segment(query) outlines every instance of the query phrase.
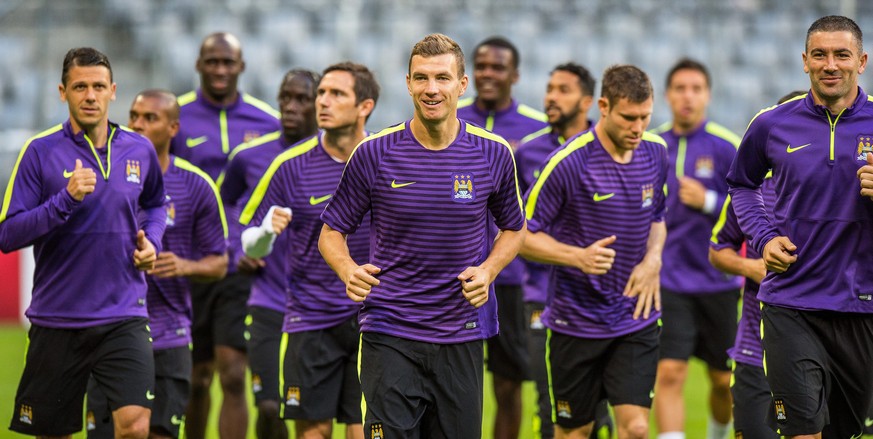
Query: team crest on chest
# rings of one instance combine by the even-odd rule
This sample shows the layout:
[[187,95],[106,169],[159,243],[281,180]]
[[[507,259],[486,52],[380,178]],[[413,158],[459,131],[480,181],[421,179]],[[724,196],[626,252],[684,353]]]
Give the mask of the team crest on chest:
[[461,203],[469,203],[474,201],[475,199],[474,178],[472,173],[452,173],[452,200]]
[[709,179],[714,176],[714,165],[712,157],[708,156],[701,156],[696,160],[695,165],[695,169],[694,173],[695,177],[700,178]]
[[166,206],[166,226],[175,226],[176,211],[175,206],[173,202],[168,202]]
[[248,131],[248,130],[244,132],[243,143],[248,142],[259,137],[261,135],[259,131]]
[[857,155],[856,159],[859,161],[865,162],[867,153],[873,153],[873,134],[862,134],[857,137]]
[[125,168],[126,181],[136,184],[141,184],[141,168],[139,160],[127,160]]
[[641,207],[644,208],[652,206],[653,202],[654,194],[654,184],[647,184],[642,186],[642,191],[641,189],[642,197],[642,202]]

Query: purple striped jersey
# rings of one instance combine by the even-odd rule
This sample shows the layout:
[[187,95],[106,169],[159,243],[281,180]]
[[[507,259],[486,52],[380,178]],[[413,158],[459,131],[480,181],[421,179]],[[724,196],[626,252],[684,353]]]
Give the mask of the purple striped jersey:
[[462,121],[457,138],[445,149],[428,150],[413,137],[407,121],[365,139],[356,149],[347,165],[335,195],[322,215],[323,222],[345,235],[354,232],[362,218],[369,212],[372,219],[370,259],[355,261],[360,264],[368,262],[382,269],[377,276],[380,281],[364,302],[359,320],[361,331],[383,333],[401,338],[434,343],[459,343],[491,337],[497,333],[496,306],[492,290],[491,299],[477,310],[464,299],[458,275],[468,267],[480,265],[490,252],[493,234],[488,231],[488,220],[492,219],[500,230],[522,230],[524,223],[511,148],[501,137]]
[[[165,207],[167,212],[166,227],[162,240],[163,252],[171,252],[180,258],[193,259],[200,255],[220,255],[226,252],[227,226],[220,197],[212,180],[201,170],[183,159],[171,155],[171,162],[164,176],[166,199]],[[161,278],[146,276],[148,286],[147,303],[153,346],[156,350],[187,346],[191,341],[190,329],[192,312],[189,280],[183,277]]]
[[[241,235],[243,228],[239,221],[240,214],[250,198],[252,193],[270,165],[277,156],[293,145],[286,144],[281,131],[275,131],[261,136],[234,149],[229,156],[228,163],[218,180],[221,196],[226,208],[229,219],[229,238],[231,253],[230,263],[235,265],[243,253],[241,246]],[[286,238],[284,234],[278,237],[271,254],[263,258],[264,266],[253,275],[250,295],[248,301],[248,306],[257,306],[284,313],[285,292],[287,285],[287,275],[285,269],[285,260]]]
[[[459,101],[457,114],[458,118],[479,126],[502,137],[516,150],[524,138],[547,127],[547,115],[541,111],[520,103],[513,99],[509,107],[499,111],[481,109],[475,105],[475,98],[466,98]],[[521,257],[517,257],[502,270],[495,283],[499,285],[523,285],[526,272],[525,262]],[[497,232],[492,226],[492,234]]]
[[586,338],[611,338],[631,333],[656,322],[661,313],[653,312],[648,319],[632,320],[636,300],[622,295],[632,270],[645,256],[651,225],[664,220],[665,200],[663,189],[668,167],[665,141],[656,135],[645,133],[630,162],[625,164],[617,163],[603,147],[593,129],[573,137],[552,155],[536,182],[527,195],[526,212],[530,233],[545,231],[559,241],[573,246],[586,247],[603,238],[616,234],[617,239],[610,247],[616,250],[615,262],[605,275],[589,275],[574,267],[556,266],[548,303],[541,318],[546,326],[559,333]]
[[[757,367],[763,367],[763,349],[761,341],[760,326],[761,321],[760,302],[756,297],[759,290],[759,284],[747,278],[743,291],[743,301],[741,314],[734,346],[728,351],[732,359],[738,362]],[[728,248],[739,251],[746,239],[740,228],[729,196],[725,202],[719,219],[713,229],[709,247],[717,250]],[[772,218],[772,208],[776,202],[776,197],[773,180],[769,173],[761,188],[761,195],[768,210],[767,214]],[[761,257],[750,245],[746,245],[746,258],[757,259]]]
[[[273,248],[275,253],[280,246],[286,246],[284,263],[288,277],[285,283],[283,331],[291,333],[335,327],[353,317],[360,309],[360,305],[346,296],[345,286],[323,259],[318,249],[318,240],[322,227],[320,216],[326,204],[332,197],[342,174],[345,164],[330,156],[321,145],[320,134],[299,142],[275,158],[256,187],[241,215],[240,222],[247,227],[260,224],[270,207],[274,205],[292,208],[292,219],[287,229],[279,238],[286,237],[283,245],[278,239]],[[369,221],[364,219],[357,233],[350,234],[347,241],[351,256],[357,261],[365,261],[369,253]]]

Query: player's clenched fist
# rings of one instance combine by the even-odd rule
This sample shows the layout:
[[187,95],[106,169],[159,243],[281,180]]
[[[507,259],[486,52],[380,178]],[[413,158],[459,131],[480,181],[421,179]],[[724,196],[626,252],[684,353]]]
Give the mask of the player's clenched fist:
[[94,192],[96,183],[96,173],[90,168],[84,168],[80,159],[76,159],[75,167],[68,181],[67,190],[72,197],[78,201],[82,201],[85,196],[86,195]]
[[136,268],[142,271],[154,269],[156,260],[156,252],[152,243],[146,238],[143,230],[139,230],[137,234],[136,250],[134,251],[133,258]]

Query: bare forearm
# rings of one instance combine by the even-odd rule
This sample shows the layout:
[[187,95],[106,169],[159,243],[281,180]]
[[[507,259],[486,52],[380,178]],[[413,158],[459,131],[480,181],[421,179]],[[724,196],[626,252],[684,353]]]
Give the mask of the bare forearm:
[[525,259],[536,262],[554,265],[571,266],[575,266],[577,258],[575,254],[580,248],[557,241],[555,238],[544,232],[540,231],[527,234],[519,254]]
[[208,255],[198,260],[187,260],[185,269],[187,277],[193,281],[198,282],[210,282],[219,280],[225,277],[227,271],[228,261],[227,253],[220,255]]
[[496,277],[499,272],[516,257],[525,240],[526,230],[526,224],[520,231],[502,230],[495,242],[489,255],[486,259],[480,266],[488,271],[492,274],[492,280]]
[[349,274],[358,266],[352,258],[347,244],[345,235],[325,224],[322,229],[319,239],[318,246],[320,253],[327,263],[337,274],[343,282],[347,282]]
[[649,236],[647,242],[647,250],[644,259],[653,262],[661,263],[662,255],[667,233],[665,222],[656,222],[651,224]]

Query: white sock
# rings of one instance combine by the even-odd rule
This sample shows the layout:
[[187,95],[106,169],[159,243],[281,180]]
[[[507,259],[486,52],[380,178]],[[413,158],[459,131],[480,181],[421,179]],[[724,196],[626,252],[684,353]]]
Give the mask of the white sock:
[[685,432],[675,431],[673,432],[669,432],[661,433],[657,435],[657,439],[685,439]]
[[710,417],[707,428],[707,439],[727,439],[731,429],[733,423],[722,424],[715,420],[714,418]]

